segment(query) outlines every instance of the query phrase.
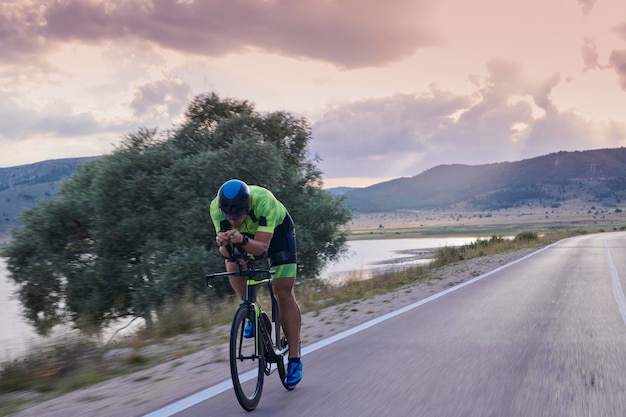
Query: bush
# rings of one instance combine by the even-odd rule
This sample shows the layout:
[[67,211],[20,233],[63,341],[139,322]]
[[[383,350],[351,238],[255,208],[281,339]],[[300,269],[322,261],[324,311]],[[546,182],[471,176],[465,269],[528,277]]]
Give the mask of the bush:
[[527,232],[522,232],[516,235],[515,237],[515,241],[520,242],[526,242],[535,241],[539,240],[539,235],[535,232],[525,231]]
[[460,261],[464,259],[463,248],[449,247],[445,247],[435,252],[435,259],[432,265],[436,267]]

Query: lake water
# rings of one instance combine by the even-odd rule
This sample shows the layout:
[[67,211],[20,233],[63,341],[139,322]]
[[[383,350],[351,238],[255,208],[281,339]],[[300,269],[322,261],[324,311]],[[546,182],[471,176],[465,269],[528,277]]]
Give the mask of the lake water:
[[[348,254],[339,261],[329,266],[323,271],[322,278],[331,282],[338,283],[346,279],[357,276],[362,279],[381,269],[398,268],[429,262],[429,250],[449,246],[459,246],[476,241],[476,237],[463,237],[459,238],[430,238],[350,241]],[[5,259],[0,258],[0,362],[6,361],[24,353],[30,345],[38,345],[43,341],[20,315],[20,303],[12,297],[16,287],[8,278]]]
[[432,251],[443,247],[460,246],[477,241],[477,237],[457,237],[453,238],[424,238],[348,241],[349,247],[348,254],[337,262],[330,265],[323,271],[322,278],[333,283],[338,283],[346,279],[360,278],[364,279],[376,272],[392,269],[399,269],[414,265],[427,264],[432,260],[430,256]]
[[6,261],[0,257],[0,361],[4,361],[25,350],[29,344],[38,341],[39,339],[36,333],[25,321],[20,315],[20,305],[18,301],[13,298],[13,293],[16,287],[7,277]]

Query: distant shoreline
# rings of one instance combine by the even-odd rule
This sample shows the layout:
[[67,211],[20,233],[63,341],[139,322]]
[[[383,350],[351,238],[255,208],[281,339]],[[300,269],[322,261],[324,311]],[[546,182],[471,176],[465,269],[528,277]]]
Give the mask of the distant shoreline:
[[348,240],[392,239],[405,238],[450,237],[477,236],[484,237],[510,235],[515,235],[524,231],[532,231],[536,232],[579,229],[590,231],[626,230],[626,213],[606,208],[591,211],[582,204],[573,204],[557,209],[538,207],[524,207],[488,212],[453,210],[411,211],[402,211],[382,213],[356,213],[348,226]]

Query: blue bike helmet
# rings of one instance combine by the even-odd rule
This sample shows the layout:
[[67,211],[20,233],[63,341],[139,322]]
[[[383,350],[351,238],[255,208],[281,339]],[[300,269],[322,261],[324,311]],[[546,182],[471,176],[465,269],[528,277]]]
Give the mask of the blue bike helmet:
[[218,206],[227,219],[235,219],[240,218],[249,211],[251,204],[251,197],[249,187],[245,182],[235,179],[227,181],[219,188],[218,195]]

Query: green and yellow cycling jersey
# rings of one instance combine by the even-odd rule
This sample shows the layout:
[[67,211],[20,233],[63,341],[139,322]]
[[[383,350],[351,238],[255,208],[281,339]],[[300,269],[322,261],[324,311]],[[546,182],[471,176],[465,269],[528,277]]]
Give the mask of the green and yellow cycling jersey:
[[[252,202],[252,206],[243,224],[239,227],[235,229],[241,233],[254,236],[257,231],[263,232],[274,233],[275,228],[284,221],[287,211],[283,204],[268,190],[259,186],[249,185],[249,188]],[[218,203],[218,199],[216,196],[212,201],[210,207],[210,213],[216,232],[221,232],[231,229],[232,227],[219,208]]]

